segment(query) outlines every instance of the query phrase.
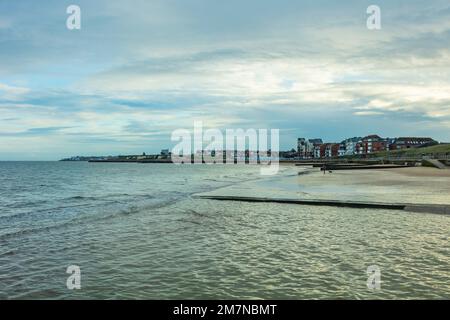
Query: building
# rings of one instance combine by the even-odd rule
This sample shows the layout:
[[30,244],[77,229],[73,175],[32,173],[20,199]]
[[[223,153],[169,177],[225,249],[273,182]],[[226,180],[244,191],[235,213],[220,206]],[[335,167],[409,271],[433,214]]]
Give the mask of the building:
[[430,137],[410,137],[388,138],[383,138],[375,134],[362,137],[355,137],[346,139],[339,143],[323,143],[321,139],[311,139],[307,140],[303,138],[298,139],[299,154],[301,158],[316,158],[358,155],[364,155],[389,150],[396,150],[408,148],[417,148],[435,145],[439,143]]
[[322,156],[322,150],[321,146],[323,145],[318,145],[314,147],[313,153],[313,157],[316,158],[321,158]]
[[387,138],[385,139],[386,143],[385,150],[390,151],[388,150],[393,150],[394,147],[395,149],[395,144],[396,138]]
[[400,137],[395,139],[394,143],[391,145],[389,149],[392,150],[405,149],[410,148],[423,147],[430,146],[438,144],[438,142],[431,138],[427,137]]
[[368,154],[372,153],[386,150],[386,140],[375,134],[364,137],[361,141],[362,143],[363,153],[361,154]]
[[156,157],[160,159],[166,159],[171,157],[171,151],[170,153],[169,149],[162,149],[160,155]]
[[302,159],[305,158],[306,154],[307,147],[307,143],[305,138],[298,138],[297,143],[297,145],[298,157]]
[[297,157],[298,156],[298,152],[294,149],[289,150],[291,151],[280,151],[279,154],[279,159],[282,160],[293,159]]
[[362,142],[362,138],[360,137],[352,137],[354,138],[349,138],[342,141],[340,147],[339,152],[339,156],[344,156],[358,154],[357,151],[357,144]]
[[299,158],[304,159],[309,159],[314,157],[314,151],[315,147],[323,144],[323,143],[322,139],[318,138],[313,139],[299,138],[298,139],[297,144],[298,156]]
[[315,158],[316,156],[316,148],[320,148],[321,145],[323,145],[323,143],[322,139],[318,138],[314,138],[316,139],[309,139],[308,141],[310,145],[310,156],[311,158]]
[[340,157],[345,156],[346,149],[345,148],[345,143],[343,142],[342,141],[339,145],[338,156]]
[[324,157],[328,158],[337,157],[339,153],[340,144],[336,143],[327,143],[326,145],[325,143]]
[[309,139],[308,142],[314,146],[321,145],[323,144],[323,142],[321,138],[317,138],[313,139]]
[[325,143],[320,145],[316,145],[313,152],[314,158],[329,158],[336,157],[339,155],[339,151],[340,145],[339,143]]

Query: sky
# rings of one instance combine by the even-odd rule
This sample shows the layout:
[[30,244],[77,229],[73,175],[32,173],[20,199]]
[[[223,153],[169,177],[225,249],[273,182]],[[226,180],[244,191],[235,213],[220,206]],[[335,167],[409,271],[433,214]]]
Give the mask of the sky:
[[[193,130],[194,121],[202,121],[205,128],[230,129],[280,129],[280,149],[295,148],[297,137],[321,138],[329,142],[338,142],[349,137],[377,134],[384,137],[409,136],[431,136],[439,141],[450,142],[450,4],[448,0],[333,1],[243,0],[107,0],[86,1],[78,0],[0,0],[0,160],[53,160],[78,155],[103,155],[155,153],[175,145],[170,138],[175,129]],[[68,30],[66,7],[76,3],[81,9],[81,30]],[[368,5],[377,4],[381,10],[381,30],[369,30],[366,25]]]

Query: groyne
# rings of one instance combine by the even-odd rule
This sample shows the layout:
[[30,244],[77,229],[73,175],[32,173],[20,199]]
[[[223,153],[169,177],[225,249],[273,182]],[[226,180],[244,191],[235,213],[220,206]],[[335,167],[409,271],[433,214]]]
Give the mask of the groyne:
[[405,211],[433,213],[440,214],[450,214],[450,205],[419,204],[405,203],[393,203],[371,202],[340,200],[312,199],[297,199],[275,198],[253,197],[232,196],[216,195],[196,195],[195,198],[224,201],[260,202],[261,203],[272,203],[295,204],[300,205],[323,206],[359,208],[380,209],[401,210]]

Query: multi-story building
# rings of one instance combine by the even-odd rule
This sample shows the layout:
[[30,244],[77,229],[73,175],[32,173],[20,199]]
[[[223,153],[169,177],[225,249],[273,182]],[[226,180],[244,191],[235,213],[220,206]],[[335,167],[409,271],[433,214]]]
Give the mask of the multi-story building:
[[346,149],[345,147],[345,143],[343,142],[342,141],[339,145],[338,156],[340,157],[345,156]]
[[320,148],[321,145],[323,145],[323,143],[322,139],[318,138],[314,138],[316,139],[310,139],[308,140],[310,147],[310,154],[312,158],[316,158],[316,151],[315,151],[318,146]]
[[353,155],[363,155],[388,150],[394,150],[407,148],[422,147],[438,144],[438,142],[429,137],[410,137],[388,138],[381,138],[379,135],[373,134],[362,138],[358,137],[349,138],[344,140],[339,144],[335,143],[323,143],[322,139],[314,139],[298,138],[297,152],[299,158],[304,159],[330,157]]
[[329,158],[338,156],[338,152],[339,150],[340,144],[336,143],[327,143],[326,145],[325,143],[324,157]]
[[339,156],[351,155],[358,154],[357,152],[357,148],[356,147],[358,143],[362,142],[362,138],[360,137],[352,137],[354,138],[349,138],[341,142],[341,145],[339,151]]
[[400,137],[395,139],[395,141],[391,145],[389,149],[392,150],[420,147],[436,145],[438,142],[431,138],[427,137]]
[[311,139],[306,140],[305,138],[298,138],[297,144],[298,156],[303,159],[307,159],[315,157],[314,154],[315,154],[314,150],[316,146],[319,146],[323,144],[322,139],[319,138]]
[[391,149],[395,146],[395,142],[396,138],[391,138],[387,137],[389,138],[385,138],[385,150],[393,150]]
[[322,146],[324,145],[318,145],[314,147],[313,156],[315,158],[321,158],[322,156]]
[[297,143],[297,145],[298,157],[304,159],[302,158],[306,158],[307,146],[307,142],[305,138],[298,138]]
[[318,138],[313,138],[315,139],[309,139],[308,142],[314,146],[320,145],[324,143],[323,142],[322,139]]
[[336,143],[323,143],[325,144],[318,145],[314,147],[314,158],[326,158],[337,157],[339,154],[339,150],[340,144]]
[[363,154],[367,154],[375,152],[382,151],[386,149],[386,143],[385,139],[384,139],[379,136],[374,134],[375,135],[370,135],[363,138],[362,139],[363,150]]

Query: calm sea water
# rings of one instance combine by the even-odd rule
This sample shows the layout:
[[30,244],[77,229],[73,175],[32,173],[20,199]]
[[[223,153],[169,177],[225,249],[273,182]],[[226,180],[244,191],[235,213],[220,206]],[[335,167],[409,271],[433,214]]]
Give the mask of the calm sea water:
[[[262,178],[256,166],[179,166],[163,164],[96,164],[80,162],[0,162],[0,298],[53,299],[114,298],[135,299],[224,298],[277,299],[333,298],[365,299],[382,298],[450,298],[450,257],[449,248],[450,220],[448,216],[412,213],[397,211],[212,201],[193,198],[193,194],[253,180],[249,187],[254,194],[260,184],[266,185],[275,178]],[[68,290],[66,286],[66,267],[77,264],[81,269],[81,290]],[[367,268],[376,264],[381,270],[381,290],[372,291],[367,288]],[[296,174],[293,168],[284,168],[280,175]]]

